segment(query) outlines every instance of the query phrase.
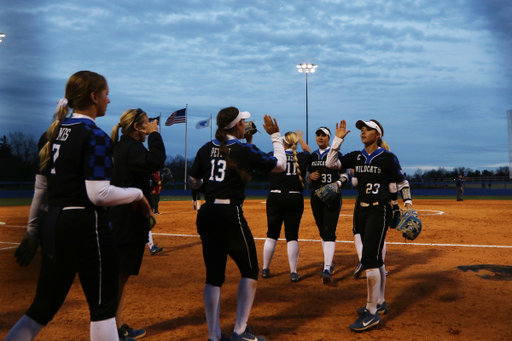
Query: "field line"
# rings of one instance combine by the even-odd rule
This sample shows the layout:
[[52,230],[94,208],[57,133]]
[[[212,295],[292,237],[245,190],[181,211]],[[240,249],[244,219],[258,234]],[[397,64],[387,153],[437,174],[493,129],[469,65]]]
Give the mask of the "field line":
[[[429,243],[424,243],[402,242],[387,242],[387,244],[394,245],[422,246],[447,247],[459,247],[482,248],[499,248],[512,249],[512,246],[502,245],[481,245],[459,244],[451,244]],[[160,233],[151,233],[155,236],[185,237],[199,238],[199,235],[178,234]],[[300,239],[297,241],[306,242],[321,242],[321,240],[311,239]],[[353,244],[353,241],[347,241],[337,240],[336,243],[344,243]],[[253,238],[256,240],[264,240],[267,238]],[[285,239],[280,238],[279,241],[285,241]]]

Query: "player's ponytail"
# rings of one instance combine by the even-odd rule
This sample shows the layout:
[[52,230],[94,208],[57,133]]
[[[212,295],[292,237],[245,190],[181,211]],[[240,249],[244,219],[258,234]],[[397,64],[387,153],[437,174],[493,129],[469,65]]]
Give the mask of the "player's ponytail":
[[119,140],[119,129],[121,128],[122,137],[129,135],[134,131],[134,124],[137,123],[140,125],[142,125],[144,121],[144,118],[147,114],[141,109],[129,109],[122,114],[120,118],[120,122],[114,126],[111,132],[111,138],[115,145]]
[[297,134],[294,132],[289,131],[285,134],[284,138],[284,142],[289,146],[290,146],[293,152],[293,155],[297,172],[298,176],[303,188],[305,187],[303,178],[300,170],[296,151],[299,140]]
[[228,130],[224,129],[238,116],[239,111],[236,107],[229,107],[220,110],[217,116],[217,123],[218,127],[214,137],[220,142],[220,146],[219,150],[221,155],[225,158],[226,162],[228,168],[235,170],[244,182],[247,182],[251,180],[251,176],[249,172],[238,168],[237,164],[229,158],[229,150],[226,145],[228,132],[229,133],[232,129],[236,129],[236,126]]
[[66,117],[69,112],[69,108],[80,110],[85,110],[94,104],[91,95],[92,91],[98,93],[106,89],[107,85],[106,79],[102,76],[94,72],[88,71],[79,71],[72,75],[67,81],[65,91],[65,98],[59,102],[59,107],[56,120],[52,124],[47,131],[46,136],[48,141],[39,153],[40,163],[40,171],[42,172],[46,166],[47,166],[51,156],[51,146],[58,135],[60,124]]
[[377,145],[388,151],[390,151],[390,147],[389,146],[382,138],[384,134],[384,130],[382,126],[377,120],[373,119],[369,120],[377,124],[379,127],[382,133],[381,136],[377,142]]

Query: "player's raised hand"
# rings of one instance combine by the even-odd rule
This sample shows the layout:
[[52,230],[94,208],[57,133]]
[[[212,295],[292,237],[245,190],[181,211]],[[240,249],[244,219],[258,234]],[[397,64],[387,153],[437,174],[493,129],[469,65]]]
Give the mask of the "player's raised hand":
[[270,116],[269,115],[265,115],[264,118],[264,122],[263,126],[266,132],[270,135],[274,133],[279,132],[279,127],[277,123],[276,119],[274,119]]
[[336,123],[336,129],[335,136],[342,139],[351,131],[349,129],[347,132],[346,127],[346,122],[347,121],[343,120],[338,123],[340,124]]

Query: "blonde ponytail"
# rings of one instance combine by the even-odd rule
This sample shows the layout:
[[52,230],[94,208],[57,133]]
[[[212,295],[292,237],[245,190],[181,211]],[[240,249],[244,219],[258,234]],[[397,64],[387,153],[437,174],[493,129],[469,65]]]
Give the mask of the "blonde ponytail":
[[304,181],[302,176],[301,173],[299,165],[296,151],[299,140],[297,134],[293,132],[290,131],[285,134],[284,138],[284,142],[291,147],[293,154],[294,159],[297,172],[300,181],[303,188],[305,187]]

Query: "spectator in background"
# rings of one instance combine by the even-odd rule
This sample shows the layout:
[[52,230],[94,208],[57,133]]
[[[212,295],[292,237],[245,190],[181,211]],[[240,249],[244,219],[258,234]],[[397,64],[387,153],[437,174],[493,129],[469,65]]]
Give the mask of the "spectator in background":
[[463,179],[462,174],[459,174],[458,178],[456,179],[457,197],[457,201],[463,201],[463,196],[464,192],[463,185]]
[[156,171],[158,172],[153,173],[151,177],[151,184],[152,188],[151,195],[151,205],[155,215],[160,215],[158,208],[162,187],[162,183],[160,179],[160,171]]

